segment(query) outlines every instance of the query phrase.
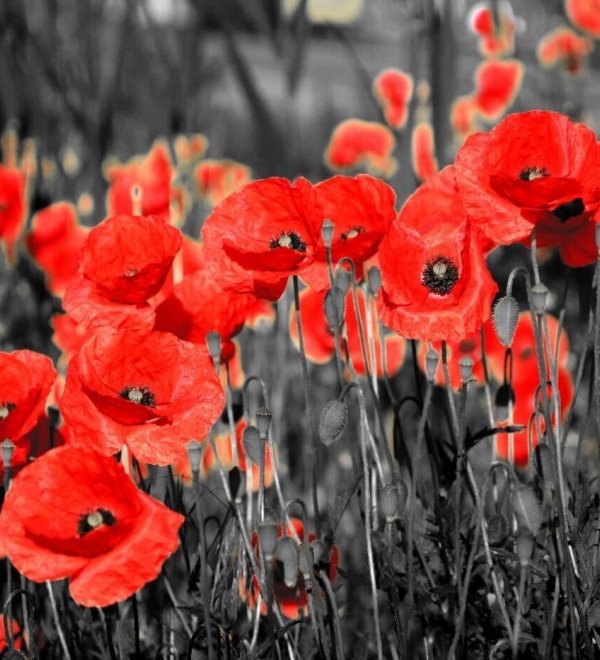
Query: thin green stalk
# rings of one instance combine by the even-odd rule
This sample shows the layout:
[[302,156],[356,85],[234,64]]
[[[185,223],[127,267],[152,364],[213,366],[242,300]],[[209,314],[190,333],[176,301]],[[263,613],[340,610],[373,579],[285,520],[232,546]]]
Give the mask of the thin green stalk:
[[[340,388],[343,388],[344,384],[344,379],[342,363],[340,339],[340,325],[338,324],[334,329],[335,354],[336,360],[336,366]],[[335,287],[331,246],[326,246],[326,251],[327,269],[330,287],[332,294]]]
[[319,570],[319,577],[325,588],[325,592],[330,604],[332,623],[335,641],[334,648],[336,660],[344,660],[344,648],[340,622],[335,595],[328,577],[324,570]]
[[512,646],[512,654],[514,659],[516,660],[518,656],[518,646],[523,605],[524,594],[528,569],[528,565],[522,563],[520,567],[520,575],[518,591],[516,614],[513,631]]

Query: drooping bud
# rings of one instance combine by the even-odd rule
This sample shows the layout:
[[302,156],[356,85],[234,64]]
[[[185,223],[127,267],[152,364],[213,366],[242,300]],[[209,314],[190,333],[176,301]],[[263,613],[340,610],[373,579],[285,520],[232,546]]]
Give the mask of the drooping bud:
[[513,388],[507,383],[503,383],[498,389],[496,393],[495,400],[496,414],[498,419],[501,420],[508,418],[508,413],[509,405],[514,405],[515,401],[515,394]]
[[516,550],[521,566],[527,566],[533,554],[535,542],[534,534],[526,527],[520,527],[517,533],[516,540]]
[[327,218],[323,222],[321,230],[323,240],[326,248],[331,248],[334,232],[334,224],[331,220]]
[[266,516],[264,520],[258,526],[258,533],[260,542],[260,546],[264,555],[267,560],[270,560],[274,555],[277,543],[277,525],[275,520],[270,516]]
[[206,336],[206,341],[209,353],[214,362],[220,361],[222,347],[221,346],[221,337],[219,333],[215,332],[209,332]]
[[188,443],[187,448],[188,456],[192,473],[199,472],[201,459],[203,449],[201,444],[193,440]]
[[233,499],[237,504],[241,503],[244,493],[245,479],[242,478],[242,473],[238,466],[234,466],[228,473],[228,480],[230,492]]
[[296,544],[290,536],[282,536],[278,541],[276,546],[275,555],[276,559],[282,562],[284,574],[284,583],[290,588],[294,587],[297,581],[298,571],[298,552]]
[[519,315],[519,307],[517,301],[511,296],[504,296],[498,300],[494,307],[492,317],[495,330],[499,340],[504,346],[509,347],[512,343]]
[[337,331],[344,321],[345,305],[345,293],[335,285],[334,288],[329,290],[326,294],[323,302],[325,315],[329,329],[332,333]]
[[399,501],[399,495],[397,486],[391,483],[384,485],[380,490],[380,504],[381,510],[386,519],[386,523],[392,523],[397,513]]
[[376,296],[380,290],[382,282],[381,278],[381,274],[379,268],[375,267],[370,268],[367,275],[368,288],[371,295]]
[[260,465],[261,461],[261,454],[264,450],[264,440],[262,439],[258,428],[252,425],[247,425],[243,432],[242,439],[246,455],[251,461],[257,465]]
[[319,420],[319,437],[325,446],[329,446],[336,442],[342,436],[348,420],[348,409],[345,400],[334,399],[323,407]]
[[1,445],[1,456],[4,468],[5,469],[9,469],[11,466],[15,445],[10,439],[4,439]]
[[471,379],[473,371],[474,362],[472,358],[468,356],[464,356],[460,359],[459,364],[461,379],[462,383],[465,384]]
[[301,543],[298,547],[298,567],[300,572],[305,580],[309,580],[313,570],[314,560],[313,549],[308,543]]
[[261,439],[265,439],[267,437],[271,422],[272,414],[271,410],[267,406],[262,406],[257,409],[256,414],[257,427],[260,435]]
[[545,313],[548,291],[547,287],[543,283],[539,282],[533,286],[531,291],[532,297],[532,301],[535,313],[539,316],[541,316]]
[[438,365],[439,359],[439,354],[431,348],[426,352],[425,366],[426,374],[428,381],[434,381]]
[[334,282],[335,286],[341,290],[345,296],[349,289],[351,284],[351,273],[345,268],[339,268],[335,273],[334,278]]

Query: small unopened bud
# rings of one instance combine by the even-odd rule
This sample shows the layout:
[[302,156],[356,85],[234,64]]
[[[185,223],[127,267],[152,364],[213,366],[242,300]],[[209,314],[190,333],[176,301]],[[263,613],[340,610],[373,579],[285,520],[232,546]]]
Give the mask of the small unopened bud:
[[251,425],[247,425],[243,432],[242,440],[246,455],[251,461],[257,465],[260,465],[261,461],[261,454],[264,450],[264,442],[257,427]]
[[534,285],[531,290],[533,306],[535,311],[536,315],[540,316],[544,314],[546,308],[546,304],[548,292],[547,287],[541,282]]
[[517,301],[511,296],[504,296],[498,300],[494,307],[492,315],[493,325],[499,340],[504,346],[509,347],[512,343],[519,316],[519,307]]
[[465,384],[470,380],[472,376],[474,363],[473,359],[467,356],[464,356],[460,359],[459,364],[460,372],[462,383]]
[[301,543],[298,547],[298,568],[305,580],[310,579],[313,570],[314,560],[313,549],[309,544]]
[[323,240],[326,248],[330,248],[333,240],[334,230],[334,223],[329,219],[325,219],[322,225],[321,231]]
[[310,544],[312,548],[313,554],[313,558],[315,565],[319,564],[323,560],[325,560],[326,550],[325,544],[319,539],[315,539]]
[[325,315],[330,332],[336,332],[342,324],[344,320],[345,304],[345,293],[335,285],[334,288],[329,290],[326,294],[323,302]]
[[335,286],[341,290],[345,296],[349,289],[351,284],[351,272],[344,268],[339,268],[336,272],[334,278],[334,282]]
[[4,439],[1,445],[1,456],[4,468],[7,469],[11,467],[12,460],[15,446],[13,442],[9,439]]
[[245,479],[242,478],[242,473],[238,466],[234,466],[228,473],[228,480],[230,492],[233,499],[236,504],[241,503],[244,492]]
[[221,337],[219,333],[215,332],[209,332],[206,336],[206,341],[209,353],[215,363],[218,359],[220,362],[221,352]]
[[498,389],[496,393],[495,400],[496,414],[498,419],[501,420],[508,418],[508,410],[510,405],[515,403],[515,396],[513,388],[507,383],[503,383]]
[[266,559],[270,560],[274,555],[277,543],[277,525],[274,519],[270,516],[266,516],[263,522],[258,524],[258,531],[261,549]]
[[336,442],[342,436],[348,420],[348,409],[345,400],[334,399],[323,407],[319,420],[319,436],[324,445],[329,446]]
[[272,414],[270,409],[265,406],[257,408],[256,415],[257,426],[261,439],[265,439],[267,437],[271,422]]
[[380,489],[380,504],[381,510],[386,519],[386,523],[392,523],[398,510],[399,498],[398,488],[394,484],[390,483]]
[[508,525],[505,516],[499,513],[496,513],[490,517],[487,526],[489,541],[491,546],[496,547],[503,545],[506,540],[508,531]]
[[525,527],[521,527],[517,532],[516,541],[516,547],[517,555],[522,566],[527,566],[533,554],[535,540],[531,531]]
[[298,570],[298,552],[296,544],[290,536],[283,536],[278,539],[275,551],[275,557],[283,564],[284,580],[286,586],[293,588],[297,582]]
[[425,366],[427,379],[431,381],[435,380],[435,375],[437,370],[439,359],[439,355],[434,349],[429,349],[426,354]]
[[369,269],[367,276],[368,288],[371,295],[376,296],[380,290],[382,282],[380,270],[376,266]]

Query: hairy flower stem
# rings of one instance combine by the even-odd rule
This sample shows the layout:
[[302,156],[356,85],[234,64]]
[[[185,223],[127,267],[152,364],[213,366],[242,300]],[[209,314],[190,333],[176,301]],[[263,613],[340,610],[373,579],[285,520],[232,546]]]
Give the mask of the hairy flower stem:
[[325,592],[329,601],[331,613],[332,625],[334,633],[334,651],[336,656],[336,660],[344,660],[344,648],[338,609],[334,592],[327,574],[324,570],[319,570],[319,578],[325,588]]
[[317,487],[318,481],[318,473],[317,462],[318,450],[316,434],[310,401],[309,380],[307,361],[304,344],[300,307],[298,278],[295,274],[293,277],[293,285],[295,309],[295,316],[298,335],[302,369],[305,404],[305,408],[309,432],[311,439],[311,445],[306,445],[312,447],[312,454],[309,459],[309,464],[312,464],[312,494],[315,522],[315,526],[317,537],[321,537],[321,524],[319,508]]
[[64,633],[61,626],[57,608],[56,601],[51,582],[46,580],[46,585],[49,596],[53,618],[65,660],[71,660],[71,656],[69,651]]
[[386,535],[388,563],[388,568],[390,579],[390,592],[391,590],[394,624],[397,638],[398,646],[402,646],[402,629],[400,615],[400,604],[399,597],[395,582],[395,572],[393,560],[394,552],[394,522],[393,521],[386,521]]
[[[11,598],[12,588],[12,570],[11,561],[7,555],[5,559],[6,569],[6,575],[7,597],[8,599],[6,603],[6,615],[8,619],[12,619],[12,602]],[[8,492],[11,479],[11,470],[10,463],[5,463],[3,469],[3,479],[4,497]]]
[[[338,324],[334,329],[335,354],[338,379],[340,388],[343,388],[344,384],[344,379],[341,353],[340,330],[340,325]],[[335,287],[331,247],[330,246],[326,246],[327,269],[330,287],[332,294]]]
[[518,647],[521,619],[523,612],[523,602],[528,568],[528,564],[522,563],[520,567],[520,575],[517,602],[516,613],[513,631],[512,646],[512,654],[514,659],[516,660],[518,656]]

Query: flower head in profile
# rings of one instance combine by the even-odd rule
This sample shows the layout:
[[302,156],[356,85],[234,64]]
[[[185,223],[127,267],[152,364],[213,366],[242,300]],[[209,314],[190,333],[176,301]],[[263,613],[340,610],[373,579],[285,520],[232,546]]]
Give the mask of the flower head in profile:
[[593,132],[585,125],[573,122],[566,116],[555,112],[535,110],[508,116],[489,133],[477,133],[469,137],[456,156],[456,176],[463,204],[474,225],[496,245],[529,240],[534,228],[539,246],[558,246],[562,259],[567,265],[582,266],[595,260],[597,249],[589,243],[594,231],[593,220],[600,205],[600,147]]
[[65,446],[51,450],[25,468],[16,476],[6,497],[0,516],[0,532],[10,561],[24,576],[35,582],[70,578],[69,591],[75,601],[86,607],[104,607],[126,599],[158,575],[164,562],[179,546],[178,530],[185,519],[136,488],[121,466],[112,459],[93,452]]
[[373,93],[381,106],[388,125],[397,130],[402,129],[406,124],[408,117],[408,111],[414,88],[414,83],[411,76],[398,69],[386,69],[377,75],[373,83]]
[[202,232],[206,258],[219,266],[213,271],[217,282],[222,288],[273,300],[279,298],[287,283],[288,277],[299,273],[313,262],[322,220],[318,214],[313,186],[306,179],[300,178],[293,183],[283,178],[273,177],[252,182],[233,193],[215,208],[204,224]]
[[593,48],[593,42],[589,37],[581,36],[571,29],[566,27],[558,27],[543,36],[538,44],[537,53],[539,63],[546,68],[560,67],[566,74],[577,75],[583,71],[587,56]]
[[174,258],[182,244],[182,234],[178,229],[166,224],[157,216],[134,216],[118,215],[106,219],[90,231],[82,249],[80,269],[67,288],[62,306],[74,320],[88,327],[110,326],[115,327],[151,328],[154,321],[154,311],[146,302],[158,292],[166,278]]
[[180,456],[191,439],[203,439],[221,414],[224,404],[224,394],[211,360],[205,347],[182,341],[170,333],[158,332],[127,331],[95,333],[69,364],[64,392],[58,404],[67,426],[69,444],[90,448],[107,455],[115,454],[126,444],[139,461],[166,466]]
[[457,341],[477,330],[490,316],[491,306],[497,287],[487,268],[478,234],[472,228],[457,191],[453,168],[449,167],[424,184],[407,200],[380,246],[379,256],[381,268],[382,284],[378,299],[380,317],[383,323],[405,337],[430,341],[442,340]]

